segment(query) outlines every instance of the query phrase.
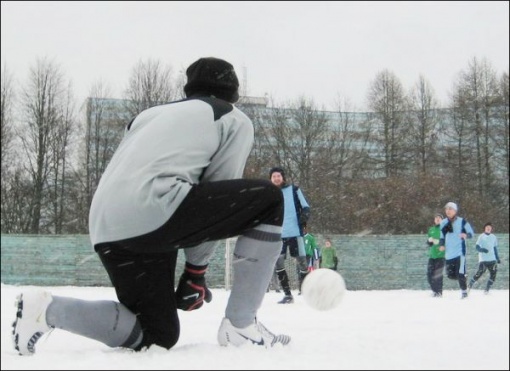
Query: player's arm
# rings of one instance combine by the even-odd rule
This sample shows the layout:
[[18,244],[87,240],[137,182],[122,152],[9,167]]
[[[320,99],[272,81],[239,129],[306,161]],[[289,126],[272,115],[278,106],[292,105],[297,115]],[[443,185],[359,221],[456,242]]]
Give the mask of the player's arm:
[[498,253],[497,244],[495,244],[494,247],[494,252],[496,259],[497,263],[499,264],[501,263]]
[[445,251],[445,242],[446,226],[449,221],[447,220],[443,220],[440,224],[440,228],[439,249],[441,251]]
[[475,234],[474,230],[469,222],[466,221],[465,225],[464,226],[465,238],[467,239],[471,239],[474,235]]
[[476,244],[476,247],[475,247],[478,252],[484,253],[488,253],[488,249],[482,247],[478,244]]
[[299,223],[302,224],[307,223],[310,217],[311,212],[310,207],[300,188],[298,188],[297,191],[297,195],[302,208],[300,215],[300,218]]

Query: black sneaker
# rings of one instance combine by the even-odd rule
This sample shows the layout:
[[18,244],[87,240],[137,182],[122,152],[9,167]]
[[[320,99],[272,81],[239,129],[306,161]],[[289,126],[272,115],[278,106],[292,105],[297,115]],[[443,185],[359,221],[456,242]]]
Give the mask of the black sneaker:
[[282,300],[277,303],[279,304],[290,304],[294,303],[294,300],[292,295],[285,295],[283,299]]

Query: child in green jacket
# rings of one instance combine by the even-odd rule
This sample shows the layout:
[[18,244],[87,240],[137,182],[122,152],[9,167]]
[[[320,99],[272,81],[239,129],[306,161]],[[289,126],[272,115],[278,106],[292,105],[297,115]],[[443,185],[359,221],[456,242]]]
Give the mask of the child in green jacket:
[[320,264],[320,268],[328,268],[336,271],[338,266],[338,259],[336,254],[336,250],[332,245],[330,238],[326,238],[324,247],[321,250]]
[[441,233],[440,228],[440,224],[443,219],[443,215],[438,213],[434,217],[434,225],[429,228],[427,235],[428,236],[427,243],[430,248],[429,251],[429,257],[427,267],[427,276],[428,282],[433,293],[433,297],[442,297],[443,281],[443,272],[445,264],[445,250],[441,251],[439,242]]

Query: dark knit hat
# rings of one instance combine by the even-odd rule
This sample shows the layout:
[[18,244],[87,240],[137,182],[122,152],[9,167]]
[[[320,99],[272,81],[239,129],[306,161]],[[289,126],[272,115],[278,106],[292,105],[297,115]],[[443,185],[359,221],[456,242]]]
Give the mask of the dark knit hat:
[[184,91],[187,97],[197,94],[213,95],[218,98],[222,99],[231,103],[235,103],[239,98],[238,87],[239,89],[239,82],[233,66],[224,60],[212,57],[200,58],[189,66],[186,71],[187,83],[184,87]]
[[279,167],[274,167],[270,169],[269,173],[269,177],[270,179],[272,175],[275,171],[276,172],[280,173],[282,177],[284,180],[285,182],[285,172],[283,168]]

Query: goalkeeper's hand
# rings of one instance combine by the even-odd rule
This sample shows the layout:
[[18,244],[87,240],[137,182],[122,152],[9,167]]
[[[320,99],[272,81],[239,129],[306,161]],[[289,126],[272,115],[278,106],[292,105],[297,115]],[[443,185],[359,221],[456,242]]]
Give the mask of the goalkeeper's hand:
[[212,300],[212,292],[207,288],[204,275],[207,269],[207,265],[203,266],[195,266],[189,263],[186,263],[185,269],[180,278],[176,293],[176,302],[177,308],[186,311],[198,309],[203,306],[204,301],[208,303]]

